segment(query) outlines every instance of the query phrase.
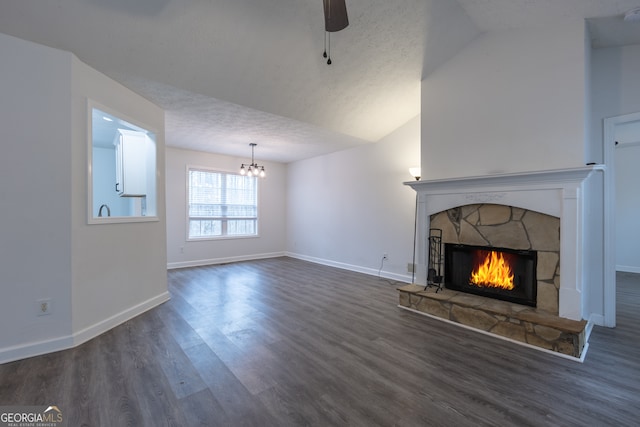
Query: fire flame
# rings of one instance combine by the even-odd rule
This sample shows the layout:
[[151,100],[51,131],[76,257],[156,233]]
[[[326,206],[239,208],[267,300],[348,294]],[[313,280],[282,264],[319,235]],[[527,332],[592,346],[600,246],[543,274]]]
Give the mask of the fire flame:
[[490,287],[508,290],[514,289],[514,275],[507,261],[504,259],[503,254],[496,251],[490,251],[487,255],[482,263],[471,273],[470,284],[482,287]]

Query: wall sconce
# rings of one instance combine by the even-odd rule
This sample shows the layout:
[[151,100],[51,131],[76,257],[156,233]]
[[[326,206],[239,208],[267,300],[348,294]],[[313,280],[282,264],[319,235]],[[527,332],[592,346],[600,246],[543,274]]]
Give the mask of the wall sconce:
[[264,166],[260,166],[254,162],[254,149],[257,144],[255,143],[250,143],[252,153],[251,156],[251,164],[242,164],[240,170],[240,175],[254,176],[258,176],[264,178],[266,174]]
[[410,167],[409,170],[410,174],[416,179],[414,180],[420,180],[421,176],[421,168],[419,167]]

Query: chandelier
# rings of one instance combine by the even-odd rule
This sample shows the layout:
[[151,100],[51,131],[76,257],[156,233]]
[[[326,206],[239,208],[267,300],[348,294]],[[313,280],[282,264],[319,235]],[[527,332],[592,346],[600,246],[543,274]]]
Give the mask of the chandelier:
[[254,162],[254,149],[257,144],[255,143],[250,143],[251,149],[251,164],[246,164],[244,163],[241,165],[240,172],[241,175],[254,176],[264,178],[266,174],[264,166],[260,166]]

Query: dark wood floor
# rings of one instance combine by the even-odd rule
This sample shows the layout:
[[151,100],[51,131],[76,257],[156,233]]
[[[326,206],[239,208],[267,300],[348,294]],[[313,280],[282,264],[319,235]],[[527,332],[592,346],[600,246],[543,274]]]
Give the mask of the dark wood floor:
[[169,271],[170,301],[74,349],[0,365],[0,405],[58,405],[70,426],[186,426],[209,425],[250,426],[348,425],[361,426],[527,426],[638,426],[640,416],[640,275],[618,274],[618,327],[614,329],[595,327],[590,340],[591,345],[584,365],[398,309],[395,285],[379,278],[287,258],[273,259]]

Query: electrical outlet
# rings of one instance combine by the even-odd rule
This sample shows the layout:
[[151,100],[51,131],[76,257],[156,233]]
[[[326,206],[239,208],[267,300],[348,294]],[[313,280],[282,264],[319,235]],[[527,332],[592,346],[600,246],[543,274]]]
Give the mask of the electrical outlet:
[[412,273],[416,272],[415,271],[415,264],[413,263],[408,263],[407,266],[407,272]]
[[52,311],[52,304],[51,299],[42,299],[35,302],[37,303],[36,308],[36,312],[37,316],[51,315]]

